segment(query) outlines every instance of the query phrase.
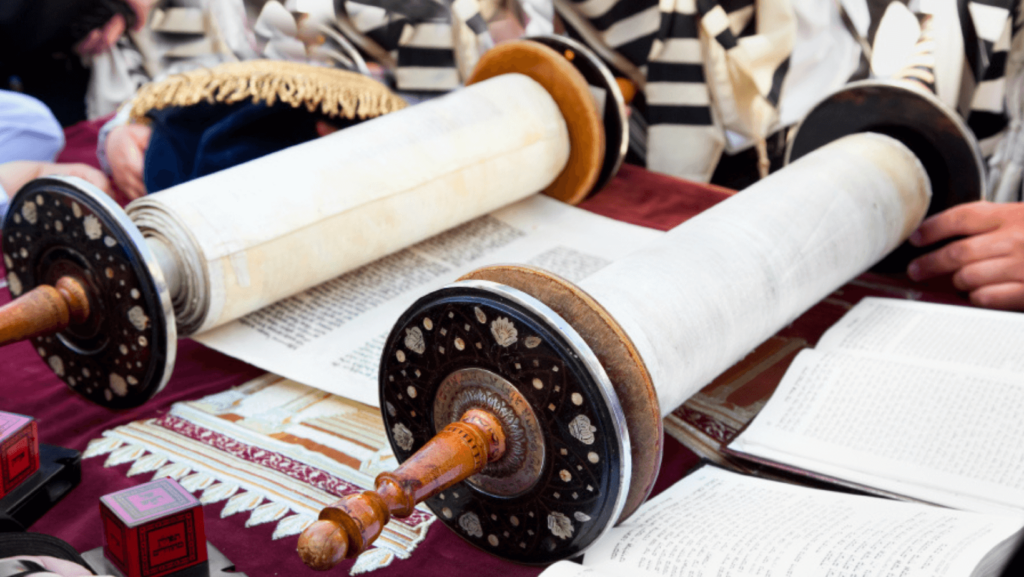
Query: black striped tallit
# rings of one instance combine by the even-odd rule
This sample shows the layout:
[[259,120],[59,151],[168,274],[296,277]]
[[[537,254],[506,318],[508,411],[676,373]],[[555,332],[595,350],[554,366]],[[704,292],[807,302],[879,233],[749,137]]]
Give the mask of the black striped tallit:
[[[756,0],[698,0],[674,2],[661,6],[657,0],[571,0],[572,8],[589,23],[605,46],[617,52],[642,70],[646,81],[644,89],[634,103],[634,113],[631,117],[631,137],[645,131],[648,141],[646,147],[631,138],[631,151],[646,153],[646,158],[639,158],[652,169],[697,179],[708,180],[724,144],[723,128],[717,125],[705,74],[705,56],[701,50],[699,38],[701,27],[726,51],[735,49],[742,38],[757,34]],[[770,89],[762,96],[773,106],[777,106],[789,62],[788,57],[775,69]],[[666,150],[682,148],[689,144],[701,146],[698,153]],[[702,168],[696,172],[681,166],[688,161],[686,154]],[[586,41],[584,35],[570,29],[570,33]],[[707,153],[707,158],[697,158],[703,153]]]
[[[353,23],[357,29],[392,54],[396,64],[393,73],[397,90],[427,95],[443,93],[457,88],[462,81],[456,57],[453,27],[465,23],[476,37],[479,51],[484,50],[492,45],[486,21],[482,18],[477,0],[362,0],[358,2],[344,2],[347,13],[354,14]],[[360,5],[373,7],[379,10],[360,10]]]

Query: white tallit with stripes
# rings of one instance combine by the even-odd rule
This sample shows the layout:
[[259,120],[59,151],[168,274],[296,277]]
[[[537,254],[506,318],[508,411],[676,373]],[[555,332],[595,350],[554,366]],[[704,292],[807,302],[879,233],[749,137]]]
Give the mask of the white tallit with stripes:
[[344,1],[337,4],[347,15],[356,29],[389,53],[393,61],[396,86],[399,90],[424,93],[443,93],[457,88],[471,72],[481,54],[494,45],[482,14],[478,0],[363,0],[359,2]]
[[779,95],[796,34],[796,19],[788,0],[589,0],[555,0],[556,7],[577,33],[608,60],[607,52],[597,42],[628,60],[642,77],[641,83],[626,71],[639,86],[645,100],[647,131],[646,161],[649,169],[698,181],[708,181],[726,144],[726,130],[739,136],[741,140],[763,146],[764,138],[777,127]]
[[[982,141],[993,150],[988,160],[989,168],[988,181],[989,195],[995,202],[1015,202],[1024,201],[1024,188],[1021,183],[1024,172],[1024,32],[1024,2],[1016,0],[1010,6],[1006,24],[993,48],[989,63],[972,103],[970,124],[975,133],[992,134]],[[1002,104],[1002,117],[998,112]],[[996,94],[1002,94],[1003,98],[998,98]]]

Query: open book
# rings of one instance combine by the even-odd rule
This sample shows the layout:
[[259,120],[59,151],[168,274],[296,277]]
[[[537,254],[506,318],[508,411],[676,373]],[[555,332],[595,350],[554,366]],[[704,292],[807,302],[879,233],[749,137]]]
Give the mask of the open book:
[[1019,539],[1024,518],[1015,514],[983,514],[807,488],[746,476],[705,465],[641,507],[629,520],[611,530],[587,551],[582,564],[559,562],[544,571],[541,577],[602,576],[659,577],[682,576],[834,576],[975,577],[998,575]]
[[869,298],[862,301],[826,332],[814,350],[801,351],[764,408],[745,431],[728,446],[732,454],[866,490],[972,511],[1024,510],[1024,314],[897,300]]

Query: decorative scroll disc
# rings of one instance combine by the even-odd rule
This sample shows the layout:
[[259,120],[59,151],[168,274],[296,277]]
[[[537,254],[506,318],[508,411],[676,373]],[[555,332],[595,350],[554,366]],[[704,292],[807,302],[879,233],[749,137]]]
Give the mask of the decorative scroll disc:
[[57,334],[31,339],[37,353],[69,387],[98,404],[115,408],[134,407],[146,401],[162,388],[170,376],[176,350],[176,332],[170,298],[160,271],[143,238],[121,208],[103,192],[77,178],[44,178],[29,183],[13,198],[3,226],[3,255],[11,297],[16,297],[41,284],[54,284],[61,276],[72,275],[82,280],[89,298],[91,311],[88,321]]
[[568,37],[553,35],[532,36],[526,39],[542,44],[557,51],[580,72],[590,87],[602,119],[606,144],[600,175],[591,190],[591,194],[603,189],[618,171],[628,151],[629,135],[625,101],[621,90],[608,66],[587,47],[581,43]]
[[[542,303],[520,291],[485,281],[462,281],[423,297],[403,314],[387,339],[381,362],[380,381],[381,406],[389,439],[398,459],[403,462],[438,432],[438,423],[450,422],[450,415],[434,415],[435,409],[451,413],[454,382],[468,389],[482,389],[511,400],[518,396],[529,406],[514,408],[519,401],[508,401],[512,412],[527,414],[523,426],[526,442],[525,463],[500,472],[501,460],[491,463],[482,474],[449,488],[427,501],[428,506],[460,536],[485,551],[519,562],[541,564],[577,556],[614,524],[621,512],[630,483],[631,460],[625,419],[604,370],[577,333]],[[510,482],[500,483],[503,473]]]
[[845,136],[862,132],[876,132],[895,138],[911,149],[925,167],[932,185],[933,198],[928,214],[934,214],[961,203],[981,200],[985,187],[984,179],[985,167],[977,140],[964,121],[934,95],[912,83],[893,81],[866,80],[850,84],[816,105],[800,123],[790,141],[786,156],[787,164],[829,143]]

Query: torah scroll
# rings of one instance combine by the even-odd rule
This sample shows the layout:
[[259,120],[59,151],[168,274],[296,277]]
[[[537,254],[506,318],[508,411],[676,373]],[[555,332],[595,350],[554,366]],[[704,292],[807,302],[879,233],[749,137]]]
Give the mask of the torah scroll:
[[569,138],[564,120],[554,99],[536,82],[521,74],[506,74],[439,98],[136,201],[127,210],[144,234],[166,246],[182,273],[175,303],[179,330],[185,335],[205,331],[543,189],[558,176],[569,156]]

